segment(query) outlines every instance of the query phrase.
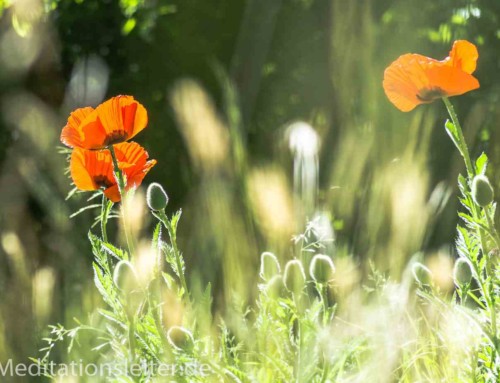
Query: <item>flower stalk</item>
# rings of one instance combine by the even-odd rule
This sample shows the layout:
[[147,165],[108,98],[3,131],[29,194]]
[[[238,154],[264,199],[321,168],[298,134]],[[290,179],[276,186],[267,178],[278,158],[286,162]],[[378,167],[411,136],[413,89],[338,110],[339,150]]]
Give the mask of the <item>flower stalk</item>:
[[[479,286],[484,298],[487,307],[489,311],[491,338],[493,345],[491,349],[491,361],[496,357],[499,344],[497,333],[498,325],[497,326],[496,302],[493,283],[494,272],[491,260],[488,254],[484,231],[482,225],[476,224],[478,236],[480,241],[482,255],[485,257],[485,282],[483,278],[480,265],[474,264],[477,273]],[[462,129],[456,113],[453,106],[447,97],[443,97],[443,101],[446,107],[455,128],[455,133],[452,138],[463,158],[467,169],[469,193],[471,192],[472,183],[477,172],[473,165]],[[482,208],[474,201],[472,201],[471,208],[472,215],[477,224],[480,220],[482,215],[480,210],[483,209],[486,219],[489,233],[497,244],[495,227],[486,206]]]
[[474,167],[471,160],[467,144],[457,115],[455,111],[453,106],[447,97],[443,97],[442,99],[447,109],[449,115],[456,129],[457,135],[457,148],[461,154],[464,159],[469,179],[470,181],[476,174]]
[[177,245],[176,234],[176,229],[173,227],[171,222],[168,218],[164,210],[157,211],[153,211],[153,215],[155,215],[162,223],[166,229],[169,235],[171,245],[173,250],[177,272],[181,285],[183,293],[189,297],[189,293],[187,285],[181,260],[181,255]]
[[131,240],[128,230],[128,224],[125,216],[125,212],[124,203],[126,197],[126,193],[125,186],[126,188],[125,179],[122,171],[119,167],[117,157],[113,145],[109,145],[108,148],[111,154],[113,165],[114,173],[116,178],[120,196],[122,202],[121,206],[121,210],[123,226],[123,231],[128,250],[132,253],[134,249]]

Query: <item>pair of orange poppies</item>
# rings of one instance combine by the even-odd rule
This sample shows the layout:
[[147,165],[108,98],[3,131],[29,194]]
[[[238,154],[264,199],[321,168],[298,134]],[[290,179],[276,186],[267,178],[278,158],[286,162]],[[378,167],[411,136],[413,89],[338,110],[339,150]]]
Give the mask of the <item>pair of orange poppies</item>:
[[402,111],[410,111],[420,104],[432,102],[439,98],[460,95],[472,90],[479,88],[479,82],[472,74],[475,70],[478,57],[477,47],[469,42],[462,39],[454,42],[448,57],[440,61],[417,54],[406,54],[401,56],[396,60],[385,70],[383,84],[384,91],[391,102]]
[[146,127],[148,122],[147,110],[131,96],[117,96],[106,101],[96,108],[88,107],[77,109],[71,113],[60,137],[62,143],[73,149],[70,162],[70,170],[72,179],[76,187],[81,190],[90,191],[102,189],[107,198],[114,202],[118,202],[122,199],[114,172],[112,156],[109,147],[113,144],[118,166],[125,178],[125,191],[140,185],[147,172],[156,164],[156,160],[148,160],[149,156],[145,149],[135,142],[126,142]]
[[[121,198],[117,181],[114,175],[112,157],[108,146],[113,145],[119,167],[125,178],[125,190],[138,187],[149,170],[156,164],[156,160],[148,160],[148,154],[139,144],[132,142],[126,142],[146,127],[148,120],[146,109],[131,96],[116,96],[94,108],[88,107],[78,109],[72,112],[61,134],[61,141],[73,149],[70,162],[71,176],[76,187],[81,190],[93,190],[104,189],[104,193],[112,202],[118,202]],[[410,111],[420,104],[432,102],[439,98],[460,95],[469,91],[479,88],[479,81],[471,75],[475,70],[478,57],[477,49],[471,42],[460,40],[454,43],[448,57],[440,61],[417,54],[406,54],[401,56],[386,69],[384,75],[383,88],[390,101],[401,111]]]

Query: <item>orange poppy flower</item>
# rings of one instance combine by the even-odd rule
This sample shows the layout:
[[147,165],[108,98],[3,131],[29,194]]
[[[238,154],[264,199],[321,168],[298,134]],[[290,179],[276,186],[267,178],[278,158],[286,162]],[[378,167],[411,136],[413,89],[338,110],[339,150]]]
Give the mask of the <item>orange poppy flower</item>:
[[[71,176],[76,187],[81,190],[88,191],[103,189],[107,198],[114,202],[118,202],[121,200],[117,182],[113,172],[113,161],[109,150],[88,150],[79,148],[75,148],[72,153],[70,163],[70,168]],[[125,190],[138,187],[149,170],[156,164],[156,160],[148,160],[148,154],[145,149],[135,142],[117,144],[114,147],[119,167],[123,173],[126,185]]]
[[146,127],[148,120],[147,112],[145,108],[131,96],[116,96],[99,105],[96,109],[89,107],[77,109],[71,113],[66,125],[63,129],[60,138],[62,143],[72,148],[95,149],[102,149],[109,145],[123,142],[129,140]]
[[460,95],[480,87],[479,82],[472,74],[475,70],[478,57],[477,48],[470,42],[463,40],[455,41],[448,57],[441,61],[417,54],[406,54],[401,56],[391,64],[384,72],[383,88],[390,101],[401,111],[410,111],[420,104],[430,103],[439,98]]

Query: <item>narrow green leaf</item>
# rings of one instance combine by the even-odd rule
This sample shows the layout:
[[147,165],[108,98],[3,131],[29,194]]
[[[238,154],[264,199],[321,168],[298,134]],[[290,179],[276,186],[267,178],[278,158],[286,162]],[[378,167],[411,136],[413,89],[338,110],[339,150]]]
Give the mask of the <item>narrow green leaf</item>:
[[459,151],[462,152],[462,149],[459,143],[460,142],[457,129],[456,128],[454,124],[449,120],[447,120],[445,124],[445,128],[448,134]]
[[89,205],[82,208],[70,215],[70,218],[73,218],[77,216],[83,212],[87,210],[96,208],[100,208],[102,206],[99,204],[91,204],[93,205]]
[[476,161],[476,170],[477,174],[485,174],[487,166],[488,160],[488,159],[487,155],[483,152],[478,158]]
[[175,233],[176,233],[177,227],[178,224],[182,214],[182,210],[181,209],[178,211],[172,216],[171,221],[171,225],[174,232]]

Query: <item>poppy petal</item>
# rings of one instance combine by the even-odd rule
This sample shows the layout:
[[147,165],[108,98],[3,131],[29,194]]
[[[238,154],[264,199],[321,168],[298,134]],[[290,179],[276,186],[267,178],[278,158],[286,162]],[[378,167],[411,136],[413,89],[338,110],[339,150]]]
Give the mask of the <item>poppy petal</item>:
[[135,188],[139,186],[142,182],[144,178],[151,169],[152,167],[156,165],[157,161],[153,159],[154,160],[147,161],[145,165],[141,167],[135,167],[132,172],[131,170],[129,173],[127,179],[127,189],[132,187]]
[[406,54],[401,56],[386,69],[384,73],[383,87],[386,94],[390,101],[399,109],[406,112],[413,109],[423,101],[418,98],[419,90],[431,87],[426,72],[430,66],[437,65],[437,61],[418,54]]
[[121,198],[119,191],[118,185],[114,185],[104,190],[104,193],[106,197],[110,200],[115,203],[120,202]]
[[128,140],[133,137],[147,126],[148,120],[147,112],[145,108],[131,96],[118,96],[110,99],[101,104],[95,109],[89,107],[75,110],[70,116],[68,123],[61,134],[61,141],[66,145],[72,147],[78,147],[91,150],[102,149],[109,145],[123,142]]
[[103,149],[106,145],[107,134],[105,129],[102,125],[96,108],[93,113],[89,114],[84,121],[80,124],[79,130],[84,138],[82,148],[92,150]]
[[114,145],[117,158],[127,180],[127,189],[131,187],[136,187],[140,185],[147,172],[156,164],[156,160],[147,161],[149,157],[148,152],[140,145],[134,142],[133,142]]
[[76,147],[81,147],[84,137],[82,133],[79,129],[81,123],[95,110],[91,107],[85,107],[77,109],[71,113],[69,117],[66,125],[63,129],[61,133],[60,139],[63,144],[71,148]]
[[471,74],[475,71],[478,57],[478,53],[477,49],[475,45],[465,40],[459,40],[454,42],[452,49],[449,54],[448,62],[453,66],[456,67],[469,74]]
[[96,109],[101,126],[103,127],[107,136],[106,141],[106,145],[122,142],[127,140],[133,137],[147,126],[147,113],[144,107],[140,104],[131,96],[118,96],[110,99],[99,106]]
[[[70,166],[71,176],[75,185],[78,189],[87,191],[104,189],[104,193],[112,202],[120,202],[120,196],[118,187],[113,170],[113,163],[111,153],[108,149],[102,150],[91,150],[75,148],[72,153]],[[134,188],[140,185],[147,172],[156,164],[156,160],[152,160],[148,161],[148,154],[145,149],[135,142],[118,144],[114,146],[119,166],[123,173],[126,184],[126,189]]]
[[456,41],[447,59],[440,61],[417,54],[406,54],[401,56],[391,64],[384,72],[383,88],[389,100],[401,111],[410,111],[420,104],[433,102],[437,98],[456,96],[478,88],[479,84],[478,80],[471,75],[475,68],[477,57],[477,50],[474,45],[466,41]]
[[427,75],[433,88],[442,92],[442,95],[448,97],[460,95],[479,88],[480,84],[476,78],[470,74],[456,67],[446,66],[438,66],[427,69]]
[[131,97],[123,96],[123,99],[120,100],[122,104],[122,115],[123,125],[128,135],[129,139],[133,137],[147,126],[148,120],[147,112],[145,108]]
[[85,191],[95,190],[98,188],[94,182],[89,170],[87,167],[87,163],[85,153],[85,151],[79,148],[75,148],[71,154],[70,167],[70,171],[71,177],[76,187],[81,190],[87,190]]
[[119,163],[123,163],[125,168],[125,164],[144,165],[149,156],[146,150],[140,145],[135,142],[128,142],[114,145],[115,152]]
[[114,179],[111,154],[105,151],[93,151],[79,148],[75,148],[72,153],[70,164],[70,170],[71,176],[75,185],[78,189],[88,191],[97,190],[101,187],[108,187],[116,183]]

